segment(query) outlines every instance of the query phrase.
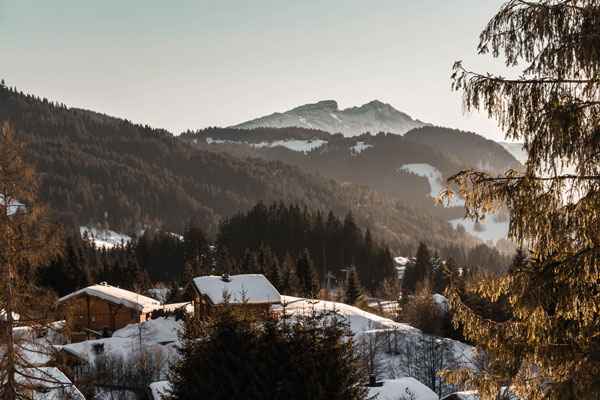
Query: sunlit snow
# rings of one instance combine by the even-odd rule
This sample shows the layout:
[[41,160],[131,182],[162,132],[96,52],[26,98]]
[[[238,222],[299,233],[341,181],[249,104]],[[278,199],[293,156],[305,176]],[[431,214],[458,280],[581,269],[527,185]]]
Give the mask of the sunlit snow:
[[[432,165],[424,163],[415,163],[413,164],[406,164],[399,168],[400,171],[408,172],[427,179],[430,186],[430,197],[437,198],[444,189],[443,178],[440,171]],[[444,201],[444,205],[451,207],[459,207],[464,206],[464,200],[456,196],[448,202]]]
[[271,148],[281,146],[293,151],[307,153],[319,148],[328,142],[320,139],[306,140],[297,140],[293,139],[283,140],[279,140],[271,142],[265,142],[253,143],[237,141],[216,139],[215,139],[209,137],[205,139],[207,144],[244,144],[256,148],[263,148],[267,147]]
[[362,141],[357,141],[354,146],[351,146],[350,148],[353,154],[359,154],[363,152],[365,150],[369,148],[373,147],[373,145],[366,143]]
[[91,227],[82,226],[80,229],[80,233],[82,237],[86,236],[96,247],[101,248],[111,249],[128,243],[131,241],[131,237],[129,236],[105,229],[99,229]]
[[495,243],[497,241],[501,239],[506,239],[508,234],[509,225],[509,221],[497,221],[495,216],[491,215],[484,220],[479,223],[479,224],[470,219],[461,218],[450,220],[449,223],[456,229],[458,225],[462,225],[468,233],[480,239],[485,242],[490,241]]

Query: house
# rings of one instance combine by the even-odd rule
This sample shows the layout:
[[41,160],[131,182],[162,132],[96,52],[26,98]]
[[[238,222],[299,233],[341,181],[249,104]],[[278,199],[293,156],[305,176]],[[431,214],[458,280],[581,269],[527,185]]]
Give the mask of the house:
[[271,306],[281,304],[281,295],[263,274],[254,274],[228,275],[226,274],[222,276],[203,276],[194,278],[193,283],[194,295],[193,302],[195,315],[200,318],[204,318],[211,315],[217,309],[226,303],[238,307],[242,307],[247,311],[265,315],[271,312]]
[[161,306],[159,301],[139,294],[103,283],[99,283],[79,290],[59,299],[58,303],[61,307],[71,331],[71,341],[87,340],[92,336],[98,337],[103,336],[109,336],[113,332],[129,324],[143,322],[150,318],[150,314]]

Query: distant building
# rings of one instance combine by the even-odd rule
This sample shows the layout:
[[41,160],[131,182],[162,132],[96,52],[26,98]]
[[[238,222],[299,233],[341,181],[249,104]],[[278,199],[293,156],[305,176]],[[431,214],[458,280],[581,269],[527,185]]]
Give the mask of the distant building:
[[129,324],[143,322],[150,318],[150,314],[161,306],[160,301],[133,292],[101,283],[84,288],[59,299],[58,302],[62,309],[71,331],[71,341],[87,340],[91,337],[99,337],[109,335],[113,332]]
[[237,307],[242,307],[246,310],[259,314],[265,315],[271,312],[271,306],[281,304],[281,295],[263,274],[241,274],[243,275],[204,276],[198,277],[193,279],[194,298],[193,302],[195,315],[200,318],[204,318],[209,316],[225,303]]

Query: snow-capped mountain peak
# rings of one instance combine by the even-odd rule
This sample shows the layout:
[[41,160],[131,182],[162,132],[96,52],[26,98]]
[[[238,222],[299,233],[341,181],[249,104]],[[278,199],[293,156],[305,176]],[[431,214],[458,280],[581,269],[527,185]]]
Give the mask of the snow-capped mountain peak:
[[411,130],[428,124],[413,118],[390,105],[379,100],[373,100],[365,104],[340,110],[338,104],[335,100],[323,100],[315,103],[311,103],[299,106],[282,113],[275,113],[236,125],[235,128],[249,129],[261,127],[272,127],[276,128],[289,127],[299,127],[317,129],[333,133],[340,132],[346,136],[356,136],[368,132],[375,134],[379,132],[388,132],[402,135]]

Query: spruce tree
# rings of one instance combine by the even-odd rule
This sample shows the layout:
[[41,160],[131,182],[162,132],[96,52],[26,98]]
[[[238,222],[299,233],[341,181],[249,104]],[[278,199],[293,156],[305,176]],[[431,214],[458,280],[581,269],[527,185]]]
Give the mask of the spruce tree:
[[467,338],[477,343],[491,366],[503,366],[478,372],[466,370],[453,375],[455,379],[477,386],[483,399],[491,399],[506,385],[521,398],[533,400],[582,399],[598,399],[600,395],[600,255],[600,155],[599,149],[600,115],[600,52],[598,48],[600,33],[600,2],[596,0],[560,0],[528,1],[512,0],[506,2],[480,34],[479,53],[505,58],[506,65],[522,70],[519,75],[511,78],[470,71],[459,62],[454,66],[453,87],[463,92],[465,110],[482,110],[498,120],[508,139],[522,142],[528,156],[523,171],[511,170],[500,177],[473,170],[462,171],[449,180],[458,187],[465,200],[468,216],[477,220],[494,209],[505,208],[510,212],[509,237],[528,250],[530,256],[521,266],[498,278],[482,280],[471,289],[492,301],[508,298],[511,318],[505,322],[486,319],[463,302],[464,295],[458,289],[452,292],[451,300],[457,323],[462,325]]
[[344,301],[348,304],[353,305],[357,302],[361,295],[360,282],[357,274],[354,267],[349,274],[348,279],[346,283],[345,293],[345,297]]

